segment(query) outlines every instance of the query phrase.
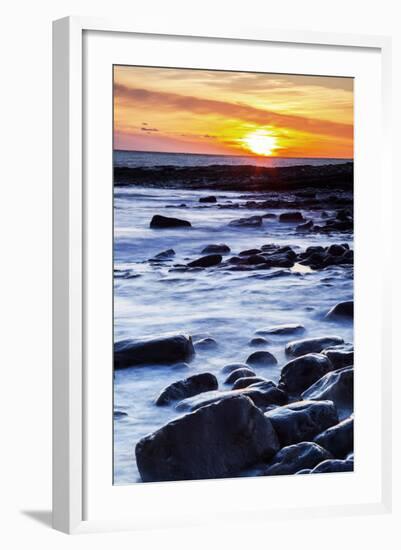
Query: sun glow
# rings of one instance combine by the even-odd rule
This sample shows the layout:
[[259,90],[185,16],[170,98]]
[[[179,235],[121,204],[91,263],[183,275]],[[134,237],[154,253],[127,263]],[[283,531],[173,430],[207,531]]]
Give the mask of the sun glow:
[[266,156],[271,156],[278,147],[277,138],[266,130],[256,130],[244,137],[242,141],[245,147],[253,153],[257,155]]

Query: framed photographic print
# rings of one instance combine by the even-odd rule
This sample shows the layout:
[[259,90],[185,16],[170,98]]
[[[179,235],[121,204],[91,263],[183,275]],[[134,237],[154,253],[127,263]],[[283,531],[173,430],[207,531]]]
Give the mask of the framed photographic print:
[[[305,33],[130,28],[127,24],[68,17],[54,23],[54,474],[54,527],[67,532],[189,524],[230,519],[252,520],[317,513],[344,514],[387,511],[390,505],[390,359],[388,350],[385,231],[384,201],[390,196],[388,146],[389,43],[387,39]],[[380,266],[371,267],[371,249],[384,250]]]

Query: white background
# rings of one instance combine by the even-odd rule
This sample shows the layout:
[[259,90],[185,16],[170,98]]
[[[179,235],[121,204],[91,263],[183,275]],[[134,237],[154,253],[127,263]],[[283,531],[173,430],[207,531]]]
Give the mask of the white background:
[[[134,20],[164,22],[168,32],[168,23],[179,18],[183,21],[217,25],[278,28],[393,35],[394,63],[393,97],[401,98],[401,19],[397,1],[383,0],[379,3],[354,0],[327,2],[312,0],[282,0],[278,2],[250,0],[243,4],[228,0],[193,2],[172,0],[151,2],[85,0],[20,2],[16,0],[2,13],[1,46],[1,115],[2,143],[0,220],[2,241],[1,298],[2,325],[1,368],[1,437],[0,542],[5,549],[35,545],[44,548],[86,548],[90,543],[101,549],[115,545],[148,549],[159,548],[216,548],[220,543],[235,548],[267,547],[304,549],[324,546],[325,550],[357,547],[394,549],[401,540],[400,476],[396,470],[401,461],[399,434],[394,440],[394,481],[395,499],[393,515],[337,519],[282,522],[270,521],[260,525],[234,525],[211,529],[186,529],[140,533],[107,534],[71,537],[52,531],[47,525],[50,521],[51,441],[50,292],[51,106],[51,20],[70,14],[121,17]],[[398,273],[394,290],[394,388],[400,388],[398,352],[400,294]],[[399,212],[400,204],[399,184],[389,210],[393,207],[395,215],[393,251],[400,250]],[[398,129],[401,123],[399,104],[395,104],[393,122],[395,145],[399,157]],[[395,435],[399,431],[400,405],[394,404]],[[379,252],[372,251],[372,265],[381,258]],[[395,179],[400,182],[398,168]],[[396,274],[398,266],[392,265]]]

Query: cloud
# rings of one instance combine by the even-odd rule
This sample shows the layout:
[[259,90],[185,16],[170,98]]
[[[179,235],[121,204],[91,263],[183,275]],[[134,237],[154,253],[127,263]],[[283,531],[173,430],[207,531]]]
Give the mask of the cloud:
[[166,111],[177,110],[200,115],[208,115],[221,116],[229,119],[240,120],[266,126],[274,126],[288,128],[304,132],[340,137],[351,139],[353,135],[353,125],[316,119],[303,116],[281,114],[276,112],[255,107],[242,103],[233,103],[167,92],[160,92],[139,88],[132,88],[120,83],[115,83],[114,90],[115,97],[118,101],[127,105],[137,104],[147,107]]

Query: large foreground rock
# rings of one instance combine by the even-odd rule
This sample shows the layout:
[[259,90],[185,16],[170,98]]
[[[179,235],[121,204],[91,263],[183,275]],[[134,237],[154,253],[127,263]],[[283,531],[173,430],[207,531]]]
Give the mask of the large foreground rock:
[[314,441],[326,449],[336,458],[344,458],[353,451],[354,435],[354,417],[349,417],[338,424],[329,428],[315,438]]
[[151,228],[163,228],[186,227],[191,227],[191,223],[188,221],[176,218],[159,215],[154,215],[150,223]]
[[338,423],[338,418],[335,406],[332,401],[300,401],[271,410],[265,414],[271,421],[278,435],[282,447],[303,441],[312,441],[314,437],[329,427]]
[[315,353],[311,353],[294,359],[289,362],[282,368],[280,381],[290,393],[300,393],[307,389],[324,375],[333,369],[331,362],[325,355]]
[[114,369],[151,364],[173,364],[182,361],[190,360],[193,356],[195,352],[191,337],[183,334],[169,335],[145,338],[140,340],[134,340],[128,339],[117,342],[114,346]]
[[353,368],[349,367],[330,372],[324,376],[309,388],[302,394],[302,399],[317,400],[328,399],[333,401],[336,405],[340,419],[343,419],[351,414],[353,410]]
[[263,475],[287,475],[294,474],[305,468],[311,469],[320,463],[325,460],[331,459],[332,457],[328,451],[317,444],[312,442],[302,442],[300,443],[284,447],[274,456],[264,472]]
[[172,402],[184,399],[208,391],[216,390],[218,386],[217,378],[211,373],[201,373],[189,377],[183,380],[180,380],[171,384],[162,390],[156,401],[156,405],[160,406],[167,405]]
[[294,357],[298,357],[310,353],[319,353],[326,348],[344,343],[344,340],[342,338],[335,336],[325,336],[323,337],[311,338],[295,340],[288,343],[285,348],[285,352],[287,356]]
[[170,422],[157,431],[141,439],[136,446],[135,450],[138,468],[143,481],[165,481],[218,478],[231,476],[259,461],[269,459],[279,450],[279,443],[275,432],[269,419],[245,397],[238,396],[204,407],[193,413],[182,416]]

